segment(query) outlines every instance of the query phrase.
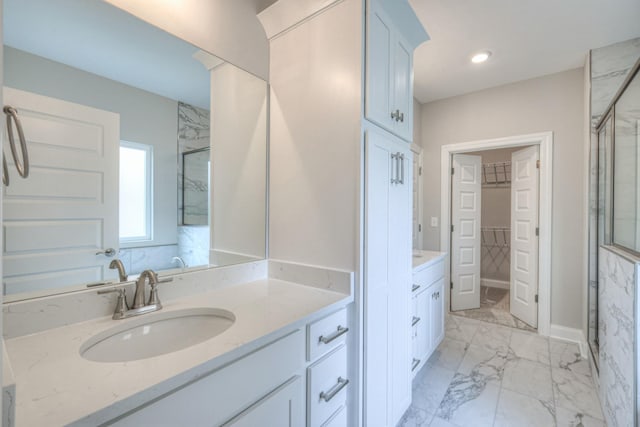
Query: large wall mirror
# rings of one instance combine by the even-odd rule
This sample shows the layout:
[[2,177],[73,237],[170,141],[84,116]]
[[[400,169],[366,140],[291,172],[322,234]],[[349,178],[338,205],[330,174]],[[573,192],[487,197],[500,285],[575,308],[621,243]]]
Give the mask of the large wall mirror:
[[16,107],[26,136],[31,162],[29,178],[19,178],[13,161],[9,161],[9,183],[3,194],[3,290],[7,301],[85,288],[87,284],[118,280],[117,271],[108,267],[115,258],[120,259],[131,276],[150,268],[157,271],[212,267],[264,259],[266,251],[267,83],[223,60],[99,0],[4,0],[4,104]]

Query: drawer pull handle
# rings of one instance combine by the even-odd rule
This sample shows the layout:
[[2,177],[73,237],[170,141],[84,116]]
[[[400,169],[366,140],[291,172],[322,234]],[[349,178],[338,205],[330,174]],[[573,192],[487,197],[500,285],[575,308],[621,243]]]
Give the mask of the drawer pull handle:
[[419,359],[415,359],[414,357],[411,370],[414,371],[420,363],[422,361]]
[[326,337],[322,336],[319,337],[319,342],[326,344],[328,344],[342,335],[343,335],[349,331],[349,328],[338,326],[336,332]]
[[412,321],[412,326],[414,326],[422,319],[419,317],[413,316]]
[[346,387],[350,380],[338,377],[337,384],[332,387],[331,389],[326,392],[321,392],[319,397],[326,402],[328,402],[338,393],[345,387]]
[[418,288],[419,290],[421,286],[416,284],[413,284],[412,288],[412,292],[414,292],[418,290]]

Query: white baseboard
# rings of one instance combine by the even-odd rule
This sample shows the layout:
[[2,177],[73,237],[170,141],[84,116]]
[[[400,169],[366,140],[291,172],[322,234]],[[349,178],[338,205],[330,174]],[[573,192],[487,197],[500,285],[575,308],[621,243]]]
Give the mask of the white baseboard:
[[491,287],[495,288],[506,289],[510,289],[510,282],[508,281],[497,280],[491,279],[487,279],[481,278],[481,286]]
[[578,344],[580,349],[581,357],[585,359],[588,357],[588,352],[586,340],[583,332],[581,329],[571,328],[555,324],[551,324],[549,330],[549,337]]

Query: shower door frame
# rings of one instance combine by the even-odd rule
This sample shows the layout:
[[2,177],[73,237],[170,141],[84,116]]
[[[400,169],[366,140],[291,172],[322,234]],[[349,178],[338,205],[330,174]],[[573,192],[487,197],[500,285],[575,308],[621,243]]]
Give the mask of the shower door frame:
[[[538,302],[538,334],[548,337],[551,333],[551,261],[552,205],[553,159],[553,131],[513,136],[501,138],[466,142],[443,145],[441,149],[441,230],[440,245],[441,251],[450,253],[451,225],[451,177],[452,155],[494,149],[520,147],[538,145],[540,149],[540,162],[539,227]],[[446,281],[451,283],[450,270],[451,256],[446,260],[445,269]],[[560,331],[553,331],[553,335],[561,335],[565,338],[581,342],[582,349],[582,340],[578,337],[568,336]],[[448,311],[451,302],[450,286],[446,292]]]

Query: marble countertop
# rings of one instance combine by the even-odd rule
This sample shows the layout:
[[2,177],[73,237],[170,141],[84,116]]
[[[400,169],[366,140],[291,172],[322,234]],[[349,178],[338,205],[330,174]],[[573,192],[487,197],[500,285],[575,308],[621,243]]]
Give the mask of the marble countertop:
[[156,357],[121,363],[103,363],[86,360],[79,354],[79,348],[88,338],[131,319],[115,321],[109,317],[96,319],[6,340],[6,347],[17,385],[15,416],[16,426],[55,425],[92,425],[101,424],[191,381],[278,337],[285,331],[304,326],[308,322],[321,317],[352,301],[353,296],[275,279],[264,279],[169,301],[164,305],[163,312],[193,307],[214,307],[229,310],[236,316],[236,321],[229,329],[214,338],[182,350]]
[[412,258],[412,266],[414,270],[415,270],[421,267],[425,267],[438,261],[442,259],[446,256],[446,252],[433,251],[423,250],[414,250]]

